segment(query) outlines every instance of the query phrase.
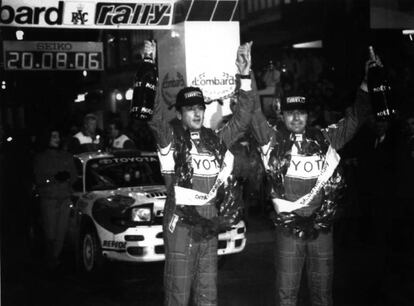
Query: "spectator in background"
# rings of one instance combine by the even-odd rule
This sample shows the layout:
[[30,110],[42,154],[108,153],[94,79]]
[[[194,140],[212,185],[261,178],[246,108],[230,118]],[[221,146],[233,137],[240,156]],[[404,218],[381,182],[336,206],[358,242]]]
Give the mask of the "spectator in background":
[[247,132],[240,140],[234,143],[231,149],[235,157],[233,175],[239,180],[243,187],[243,199],[246,219],[248,220],[251,213],[257,213],[259,208],[264,201],[264,177],[265,171],[260,157],[260,153],[255,139],[251,133]]
[[[4,203],[3,194],[3,190],[4,186],[3,181],[4,183],[4,175],[5,171],[4,164],[5,159],[4,152],[4,147],[3,149],[4,143],[4,138],[5,134],[1,122],[0,123],[0,203]],[[3,215],[3,208],[1,204],[0,207],[0,220],[3,221],[2,217]]]
[[343,112],[334,106],[330,105],[325,105],[324,109],[323,110],[323,122],[328,126],[337,122],[343,117]]
[[68,150],[74,154],[77,154],[82,152],[97,151],[103,148],[103,141],[100,136],[97,132],[97,117],[93,114],[87,114],[83,120],[83,125],[81,130],[73,136],[69,142],[68,146]]
[[308,125],[316,128],[321,129],[326,127],[326,123],[324,119],[322,105],[314,103],[313,107],[310,111],[309,109],[308,118]]
[[358,144],[356,148],[357,152],[358,174],[359,186],[359,198],[362,204],[361,206],[363,219],[361,223],[363,227],[360,234],[366,242],[370,241],[380,247],[385,248],[387,230],[391,227],[387,217],[389,203],[392,203],[392,194],[394,190],[393,184],[395,179],[394,174],[394,149],[395,145],[391,127],[391,122],[383,119],[373,118],[361,131]]
[[296,58],[295,55],[292,50],[288,50],[282,54],[282,70],[285,69],[287,73],[291,74],[292,78],[296,83],[298,76],[298,70],[299,62]]
[[136,147],[133,141],[127,136],[123,133],[122,132],[122,126],[119,120],[114,120],[108,124],[108,149],[135,149]]
[[395,244],[392,246],[400,251],[413,251],[414,237],[414,181],[413,177],[414,171],[414,112],[411,111],[403,120],[403,127],[401,137],[398,142],[396,153],[396,175],[397,182],[396,195],[396,207],[391,208],[391,212],[393,216],[392,234],[394,238],[392,242]]
[[0,153],[2,157],[3,153],[3,147],[5,140],[5,132],[1,123],[0,121]]
[[72,191],[72,183],[76,180],[77,176],[76,170],[72,155],[60,149],[60,132],[56,129],[51,129],[45,131],[39,138],[41,150],[34,158],[33,167],[34,179],[36,187],[40,197],[41,222],[43,226],[46,246],[46,264],[48,268],[53,269],[57,267],[59,263],[59,257],[62,250],[68,223],[70,210],[70,198]]
[[265,89],[270,88],[271,89],[271,93],[273,93],[275,89],[275,87],[280,81],[280,74],[281,76],[280,67],[280,62],[278,62],[276,67],[273,63],[273,61],[269,61],[269,64],[265,67],[263,73],[262,71],[261,79],[265,86]]

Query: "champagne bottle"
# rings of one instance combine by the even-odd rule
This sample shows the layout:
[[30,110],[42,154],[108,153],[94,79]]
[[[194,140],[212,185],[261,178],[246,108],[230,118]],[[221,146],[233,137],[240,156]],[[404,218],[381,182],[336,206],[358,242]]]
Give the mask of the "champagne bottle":
[[[391,91],[391,87],[388,80],[386,72],[383,66],[375,65],[370,67],[368,71],[368,89],[370,96],[371,101],[376,117],[381,119],[385,119],[389,118],[395,114],[395,110],[392,103]],[[376,61],[377,57],[373,47],[369,45],[369,52],[370,60]]]
[[133,95],[131,103],[130,112],[131,116],[138,119],[143,121],[147,121],[151,120],[153,113],[156,89],[156,87],[158,80],[158,71],[157,66],[151,55],[152,54],[144,54],[143,59],[140,60],[138,64],[137,71],[135,75],[133,87]]

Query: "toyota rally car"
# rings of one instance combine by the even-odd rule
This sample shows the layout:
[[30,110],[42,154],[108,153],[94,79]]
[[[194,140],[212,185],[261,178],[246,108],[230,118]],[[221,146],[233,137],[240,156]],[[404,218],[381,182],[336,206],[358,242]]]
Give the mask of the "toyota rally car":
[[[73,196],[72,207],[69,229],[69,243],[75,248],[78,266],[84,272],[94,272],[100,268],[105,259],[117,261],[132,262],[149,262],[165,260],[162,224],[163,210],[166,197],[166,190],[160,170],[160,166],[157,154],[152,152],[126,151],[120,151],[113,153],[83,153],[75,156],[75,160],[79,173],[79,180],[74,186],[76,191]],[[246,243],[245,230],[245,223],[241,221],[230,230],[219,234],[218,254],[223,255],[241,252],[244,248]]]

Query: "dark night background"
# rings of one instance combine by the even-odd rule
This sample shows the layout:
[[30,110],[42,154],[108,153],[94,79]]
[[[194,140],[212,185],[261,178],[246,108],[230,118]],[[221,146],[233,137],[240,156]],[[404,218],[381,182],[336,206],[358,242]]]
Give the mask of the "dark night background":
[[[266,86],[262,78],[271,60],[274,64],[290,55],[293,59],[318,58],[323,62],[322,80],[335,90],[330,97],[320,92],[319,83],[309,89],[322,108],[335,114],[340,113],[347,106],[363,76],[363,65],[368,56],[368,46],[373,45],[381,57],[393,86],[394,100],[399,115],[392,121],[391,141],[381,153],[372,158],[370,146],[373,135],[372,126],[365,126],[350,144],[342,152],[350,180],[348,198],[350,204],[336,227],[336,270],[335,294],[337,305],[413,305],[413,249],[414,242],[413,209],[399,206],[404,201],[414,203],[413,154],[414,146],[411,140],[411,156],[401,154],[406,148],[401,144],[407,130],[403,123],[414,110],[414,43],[411,36],[402,34],[403,29],[414,28],[414,23],[402,28],[396,20],[382,23],[389,28],[374,28],[370,4],[407,13],[414,21],[414,3],[410,0],[389,1],[375,0],[310,0],[272,1],[280,4],[263,8],[258,4],[249,10],[248,0],[241,0],[239,11],[242,42],[253,40],[253,67],[260,90]],[[141,288],[145,305],[159,304],[160,289],[162,282],[152,272],[138,281],[123,278],[121,271],[130,277],[132,273],[147,273],[125,268],[108,272],[113,278],[111,282],[92,285],[75,277],[69,269],[62,271],[62,279],[55,284],[42,274],[35,259],[29,256],[24,246],[28,241],[26,225],[34,211],[30,205],[32,185],[31,159],[36,149],[33,145],[36,136],[45,126],[58,125],[67,137],[80,125],[84,115],[90,112],[99,113],[99,128],[103,130],[108,119],[120,117],[127,127],[129,100],[114,102],[113,95],[116,91],[124,92],[131,86],[138,58],[137,49],[141,41],[153,37],[150,31],[48,29],[23,28],[25,41],[83,41],[104,42],[105,71],[89,72],[86,77],[79,71],[6,71],[1,57],[0,62],[0,81],[6,81],[6,88],[0,88],[0,173],[2,301],[6,305],[141,305],[135,298],[134,286]],[[261,274],[268,277],[271,252],[271,242],[261,240],[243,254],[247,259],[235,256],[233,263],[223,270],[219,282],[224,287],[221,302],[225,305],[249,305],[250,296],[257,295],[261,305],[270,305],[272,284],[258,278]],[[256,200],[262,198],[256,187],[244,199],[250,203],[249,222],[264,237],[270,233],[267,205]],[[323,40],[323,49],[291,49],[292,43]],[[16,40],[16,28],[0,27],[0,40]],[[400,226],[392,233],[390,224],[393,213],[398,211]],[[74,103],[77,94],[89,92],[84,103]],[[378,195],[382,196],[381,213],[375,205]],[[56,291],[42,303],[49,287]],[[230,302],[233,295],[243,297],[236,303]],[[250,269],[263,269],[250,271],[246,261],[255,260]],[[243,267],[250,273],[248,277],[240,273]],[[163,267],[156,266],[153,270],[160,274]],[[110,290],[120,290],[120,296],[114,293]],[[252,156],[246,154],[247,164]],[[301,305],[308,305],[302,300]]]

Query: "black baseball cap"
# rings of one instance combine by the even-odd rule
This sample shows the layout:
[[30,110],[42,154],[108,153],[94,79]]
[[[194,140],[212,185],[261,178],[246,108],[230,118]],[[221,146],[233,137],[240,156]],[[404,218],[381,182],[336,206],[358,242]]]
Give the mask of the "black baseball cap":
[[281,104],[281,111],[298,110],[304,110],[308,111],[309,110],[309,106],[306,100],[306,97],[302,96],[287,96],[282,99]]
[[309,111],[310,106],[309,102],[303,92],[299,90],[293,90],[293,89],[283,93],[281,99],[281,111],[300,110],[304,110]]
[[177,109],[178,109],[184,106],[191,106],[199,104],[205,107],[205,103],[203,94],[200,88],[196,87],[185,87],[179,91],[176,97],[176,102],[173,106]]

